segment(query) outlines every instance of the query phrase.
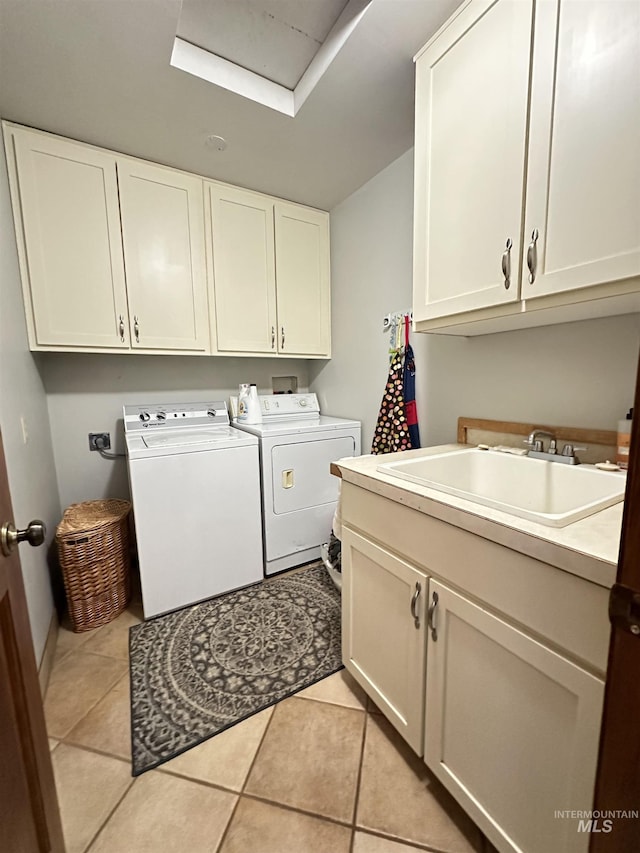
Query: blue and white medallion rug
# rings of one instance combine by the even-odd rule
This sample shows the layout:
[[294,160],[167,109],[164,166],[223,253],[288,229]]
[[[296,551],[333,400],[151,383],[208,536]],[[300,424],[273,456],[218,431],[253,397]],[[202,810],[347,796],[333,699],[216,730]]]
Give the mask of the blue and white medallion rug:
[[130,628],[131,723],[132,727],[132,774],[136,776],[163,763],[242,720],[341,669],[341,597],[322,564],[309,567],[154,619]]

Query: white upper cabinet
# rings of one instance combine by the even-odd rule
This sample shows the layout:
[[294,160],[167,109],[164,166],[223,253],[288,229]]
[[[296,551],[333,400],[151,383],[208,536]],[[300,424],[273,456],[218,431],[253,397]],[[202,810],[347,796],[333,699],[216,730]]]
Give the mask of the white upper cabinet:
[[640,3],[621,0],[480,0],[469,0],[416,58],[416,132],[414,282],[414,316],[417,330],[474,334],[640,310]]
[[536,11],[525,229],[525,251],[522,295],[525,299],[640,276],[640,3],[545,0]]
[[297,205],[275,202],[275,217],[277,309],[279,332],[278,348],[280,352],[290,355],[307,355],[328,356],[330,351],[330,283],[329,242],[329,214]]
[[17,229],[24,242],[19,244],[28,331],[32,348],[129,348],[129,336],[125,280],[121,242],[115,158],[105,153],[53,137],[12,127],[6,136],[10,162],[14,157],[19,181],[12,171],[12,195]]
[[3,121],[29,340],[32,350],[122,351],[155,353],[264,355],[318,358],[330,358],[330,292],[329,217],[328,213],[125,156]]
[[132,347],[140,350],[153,349],[188,351],[205,351],[209,349],[209,331],[207,302],[202,179],[135,160],[119,159],[117,164]]
[[208,184],[211,212],[212,249],[215,295],[215,327],[217,335],[217,350],[223,352],[238,352],[275,353],[277,324],[273,214],[273,200],[259,194],[219,184]]
[[330,354],[330,297],[329,218],[328,213],[284,202],[264,195],[220,184],[208,183],[211,214],[210,240],[215,297],[212,323],[217,335],[217,351],[327,358]]
[[518,268],[523,197],[523,168],[526,146],[527,103],[529,79],[532,0],[482,0],[466,7],[424,52],[416,63],[416,86],[414,320],[422,320],[519,300]]

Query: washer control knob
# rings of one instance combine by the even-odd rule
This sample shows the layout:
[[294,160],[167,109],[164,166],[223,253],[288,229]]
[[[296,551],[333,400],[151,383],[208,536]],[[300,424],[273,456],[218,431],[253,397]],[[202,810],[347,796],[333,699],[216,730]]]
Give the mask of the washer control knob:
[[302,407],[306,407],[308,404],[307,399],[305,398],[301,398],[299,401],[299,405]]
[[158,411],[156,416],[158,420],[166,420],[166,413],[163,411]]
[[216,417],[217,413],[215,409],[208,409],[207,414],[210,417]]
[[140,413],[139,417],[141,421],[146,422],[150,420],[150,414],[147,412],[144,412]]

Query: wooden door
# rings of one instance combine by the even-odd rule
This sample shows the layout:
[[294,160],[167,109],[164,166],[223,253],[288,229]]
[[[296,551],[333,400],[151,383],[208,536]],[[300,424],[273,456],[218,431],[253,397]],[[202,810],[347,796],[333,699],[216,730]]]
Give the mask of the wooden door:
[[455,797],[499,850],[532,853],[587,853],[588,835],[576,833],[576,822],[555,818],[554,810],[585,810],[590,799],[595,773],[604,684],[602,680],[445,585],[431,580],[429,584],[430,602],[436,594],[435,633],[428,632],[425,740],[425,763]]
[[[638,722],[640,718],[640,635],[632,632],[626,624],[616,622],[612,627],[594,804],[594,810],[637,813],[640,808],[640,732]],[[635,621],[640,624],[640,417],[636,416],[633,421],[629,468],[623,518],[621,544],[616,583],[613,594],[614,599],[618,598],[616,592],[627,593],[629,602],[633,602]],[[614,817],[609,824],[599,819],[591,834],[590,853],[636,853],[640,848],[640,817]],[[640,413],[640,367],[639,363],[634,405],[636,413]]]
[[15,156],[17,174],[12,176],[12,194],[16,211],[16,221],[22,223],[26,252],[22,278],[28,282],[27,301],[32,309],[28,322],[32,346],[94,347],[127,349],[129,345],[126,294],[118,202],[115,158],[109,154],[55,137],[16,128],[9,128],[10,160]]
[[133,160],[119,159],[117,164],[130,322],[131,344],[133,349],[207,352],[209,348],[209,329],[207,299],[204,219],[202,179],[176,171]]
[[[519,300],[519,275],[533,0],[472,0],[416,59],[415,203],[414,220],[414,319],[420,321]],[[504,252],[505,271],[510,264],[508,282],[502,266]]]
[[296,205],[275,202],[275,227],[278,339],[278,352],[292,356],[301,355],[330,356],[330,326],[331,322],[330,299],[329,214]]
[[[524,245],[522,297],[526,299],[640,276],[640,205],[637,198],[640,185],[640,3],[623,0],[584,3],[567,0],[548,0],[537,4],[536,12]],[[530,245],[536,276],[531,283],[526,262]],[[534,245],[534,230],[538,235]]]
[[277,334],[273,200],[260,194],[217,184],[209,184],[209,195],[211,207],[211,236],[215,297],[215,325],[217,336],[217,349],[222,352],[277,353],[276,338]]
[[342,594],[343,627],[342,632],[343,661],[347,669],[371,697],[389,720],[418,755],[423,755],[423,737],[426,631],[425,625],[427,582],[425,574],[389,552],[345,527],[343,531],[342,548],[343,579]]
[[[64,845],[33,648],[19,557],[15,551],[8,557],[0,554],[0,845],[8,853],[63,853]],[[0,522],[14,521],[6,472],[2,441],[0,436]]]

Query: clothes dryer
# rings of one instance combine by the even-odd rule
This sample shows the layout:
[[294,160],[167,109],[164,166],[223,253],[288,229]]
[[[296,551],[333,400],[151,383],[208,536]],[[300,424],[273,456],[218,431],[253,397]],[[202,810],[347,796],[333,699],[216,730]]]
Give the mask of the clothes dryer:
[[258,438],[260,445],[260,460],[265,574],[269,575],[320,558],[320,547],[329,537],[339,492],[339,479],[330,474],[330,464],[340,458],[360,455],[361,424],[357,421],[321,415],[317,395],[312,393],[296,394],[260,395],[261,425],[237,422],[237,398],[231,398],[231,408],[235,427]]

